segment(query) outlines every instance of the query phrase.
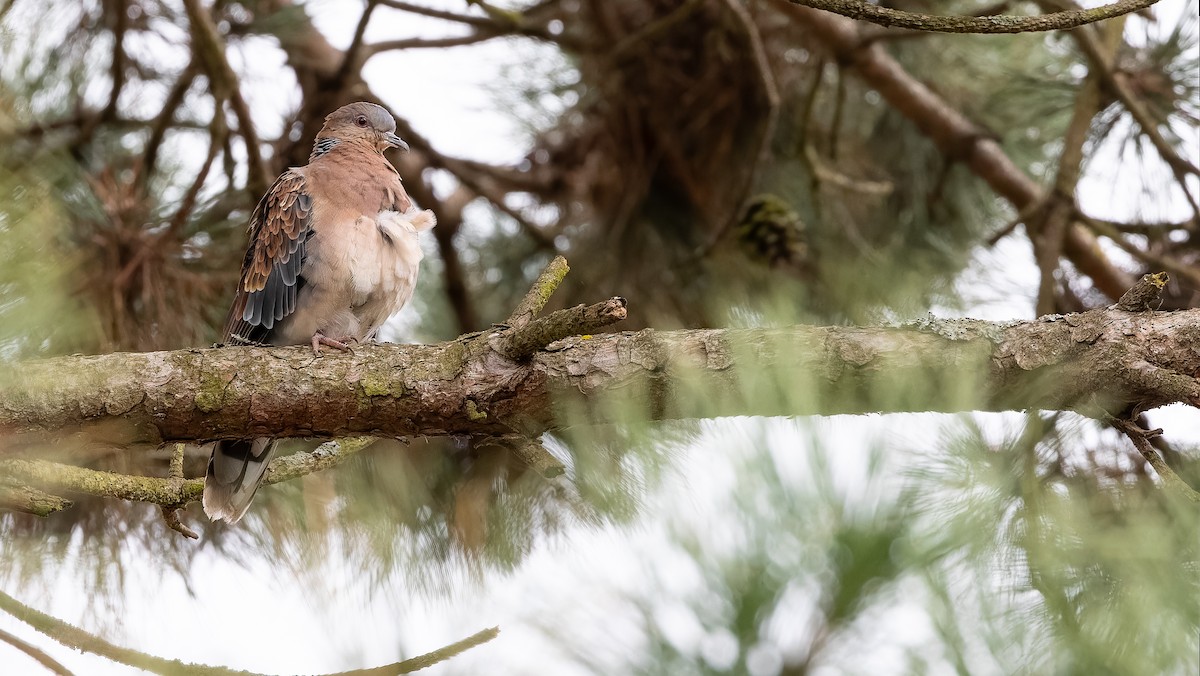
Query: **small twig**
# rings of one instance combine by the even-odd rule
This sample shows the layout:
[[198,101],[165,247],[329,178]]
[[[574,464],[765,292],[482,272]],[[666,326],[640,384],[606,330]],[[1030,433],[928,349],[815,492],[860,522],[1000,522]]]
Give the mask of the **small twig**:
[[[173,530],[191,539],[199,539],[198,534],[182,523],[179,511],[186,503],[159,506],[165,523]],[[176,443],[168,471],[168,479],[180,485],[184,481],[183,471],[183,464],[186,445],[182,443]]]
[[414,672],[442,662],[472,648],[492,640],[499,634],[499,627],[493,627],[481,631],[467,638],[426,654],[393,664],[369,669],[356,670],[337,673],[328,676],[390,676],[394,674],[405,674]]
[[1172,232],[1179,230],[1200,234],[1200,220],[1194,216],[1184,221],[1138,222],[1125,222],[1086,216],[1090,224],[1094,223],[1116,232],[1127,234],[1134,234],[1154,238],[1161,238]]
[[0,629],[0,640],[8,644],[27,655],[44,666],[50,671],[59,676],[73,676],[72,672],[45,652],[8,632]]
[[180,206],[170,221],[167,228],[147,242],[144,242],[134,255],[114,277],[112,284],[114,288],[123,289],[153,251],[157,250],[179,231],[186,222],[195,205],[217,155],[227,134],[220,100],[216,99],[215,111],[211,125],[211,138],[209,151],[203,164],[188,190],[181,201]]
[[1047,206],[1048,198],[1044,196],[1036,200],[1032,201],[1019,211],[1017,215],[1004,226],[987,238],[986,243],[987,247],[993,247],[1001,240],[1013,232],[1019,226],[1025,223],[1041,210]]
[[879,197],[887,196],[896,190],[894,184],[889,181],[875,181],[850,177],[824,162],[815,147],[810,144],[804,147],[805,157],[815,178],[820,182],[846,191]]
[[188,538],[195,540],[199,539],[199,534],[183,523],[181,519],[179,507],[161,506],[160,508],[164,521],[168,527]]
[[539,350],[556,341],[570,336],[588,333],[626,318],[627,314],[627,301],[620,297],[614,297],[609,300],[591,305],[579,305],[572,308],[557,311],[545,317],[537,318],[522,328],[494,333],[490,343],[497,352],[514,361],[524,360]]
[[1163,429],[1145,430],[1131,420],[1112,418],[1111,423],[1125,433],[1140,453],[1159,475],[1166,487],[1191,501],[1200,503],[1200,493],[1193,489],[1175,473],[1153,447],[1149,440],[1163,433]]
[[565,258],[561,256],[555,256],[547,265],[539,275],[523,299],[505,322],[505,325],[513,329],[521,328],[528,324],[544,307],[570,270]]
[[893,9],[860,0],[788,0],[793,4],[829,12],[853,19],[866,21],[880,25],[934,32],[997,34],[1065,30],[1142,10],[1158,2],[1158,0],[1121,0],[1098,8],[1064,11],[1037,16],[952,16],[923,14]]

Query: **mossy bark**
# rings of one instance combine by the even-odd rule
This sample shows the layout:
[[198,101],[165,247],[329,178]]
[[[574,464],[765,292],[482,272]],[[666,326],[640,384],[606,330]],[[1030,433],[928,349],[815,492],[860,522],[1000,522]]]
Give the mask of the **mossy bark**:
[[1132,313],[1113,308],[1013,323],[934,319],[896,328],[808,327],[613,333],[565,338],[518,364],[488,348],[486,335],[435,345],[366,345],[351,354],[314,357],[307,348],[228,348],[65,357],[0,366],[0,431],[61,434],[103,426],[109,437],[118,426],[125,440],[149,442],[266,436],[400,436],[454,434],[535,434],[580,422],[571,412],[586,411],[586,422],[747,415],[795,415],[880,412],[1045,409],[1117,413],[1179,402],[1200,405],[1200,310]]

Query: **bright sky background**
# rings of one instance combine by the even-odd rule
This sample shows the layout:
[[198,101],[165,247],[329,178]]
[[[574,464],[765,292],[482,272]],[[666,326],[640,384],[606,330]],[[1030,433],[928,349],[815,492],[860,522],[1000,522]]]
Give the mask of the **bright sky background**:
[[[272,673],[318,672],[372,666],[430,651],[491,626],[501,626],[500,638],[423,673],[572,674],[561,659],[561,644],[550,639],[542,627],[558,628],[586,643],[611,646],[612,667],[597,670],[615,674],[622,654],[638,652],[636,621],[624,595],[657,598],[655,615],[669,639],[683,650],[697,650],[716,666],[728,660],[732,637],[706,633],[683,608],[684,600],[703,589],[695,564],[666,545],[670,520],[686,515],[684,526],[710,534],[716,547],[729,518],[724,513],[741,440],[763,432],[776,462],[803,476],[804,449],[812,435],[837,441],[837,453],[829,455],[835,475],[847,494],[862,493],[871,448],[888,443],[887,466],[899,470],[909,456],[893,446],[919,449],[936,444],[945,415],[895,415],[821,418],[802,421],[735,419],[706,424],[704,439],[674,464],[687,474],[676,472],[649,498],[636,528],[576,528],[565,537],[542,542],[512,575],[487,574],[481,582],[465,580],[451,596],[432,595],[399,585],[372,594],[360,571],[327,559],[303,581],[261,565],[248,569],[209,553],[200,557],[189,582],[194,598],[180,579],[139,549],[128,549],[123,567],[131,580],[121,616],[90,606],[95,596],[65,575],[50,600],[7,588],[16,598],[121,645],[165,657]],[[515,161],[525,153],[521,127],[497,111],[492,88],[506,65],[526,62],[534,49],[546,60],[554,51],[525,42],[495,41],[478,46],[388,53],[370,61],[366,78],[392,108],[445,153],[495,162]],[[960,286],[972,301],[965,314],[988,319],[1029,318],[1038,279],[1027,239],[1014,235],[980,257]],[[256,43],[232,57],[244,76],[243,88],[267,137],[278,133],[281,116],[296,107],[296,92],[277,49]],[[101,659],[68,651],[7,615],[0,615],[0,627],[43,648],[77,674],[122,675],[139,672]],[[380,8],[369,26],[368,40],[444,35],[447,23]],[[348,44],[361,10],[357,2],[319,0],[306,4],[317,25],[336,46]],[[920,645],[934,630],[920,608],[900,606],[883,621],[898,645]],[[1118,218],[1132,207],[1107,176],[1092,174],[1082,183],[1083,204]],[[1200,431],[1200,414],[1177,406],[1150,416],[1176,440],[1184,430]],[[894,646],[867,655],[863,672],[885,675],[904,668]],[[41,673],[28,658],[0,642],[0,673]],[[1018,429],[1020,414],[976,416],[996,439]],[[1166,0],[1157,7],[1160,16],[1173,17],[1190,10],[1185,0]],[[426,4],[464,12],[463,0],[427,0]],[[758,659],[768,674],[781,657],[766,650]]]

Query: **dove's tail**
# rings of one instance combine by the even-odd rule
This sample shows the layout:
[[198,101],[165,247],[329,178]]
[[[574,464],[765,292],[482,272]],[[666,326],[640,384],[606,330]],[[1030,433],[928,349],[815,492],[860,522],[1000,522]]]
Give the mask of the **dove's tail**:
[[266,437],[249,440],[220,441],[215,443],[208,467],[203,497],[204,512],[213,520],[223,520],[235,524],[246,512],[262,480],[269,461],[276,447],[276,441]]

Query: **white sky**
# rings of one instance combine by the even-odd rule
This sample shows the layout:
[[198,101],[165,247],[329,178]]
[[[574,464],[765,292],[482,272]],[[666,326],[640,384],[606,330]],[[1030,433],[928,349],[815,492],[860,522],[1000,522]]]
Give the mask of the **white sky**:
[[[311,579],[323,578],[324,589],[305,591],[312,579],[298,580],[260,561],[248,569],[209,553],[200,557],[187,582],[197,594],[193,599],[182,581],[138,549],[128,550],[124,566],[131,582],[120,616],[90,606],[94,595],[64,575],[50,600],[13,589],[5,591],[45,612],[99,634],[120,645],[171,658],[272,673],[307,673],[373,666],[432,650],[491,626],[501,626],[500,638],[423,673],[570,674],[561,644],[551,640],[542,627],[554,627],[577,638],[577,644],[608,646],[596,663],[601,672],[616,673],[622,655],[638,652],[637,616],[630,609],[625,595],[656,599],[655,615],[668,639],[682,650],[705,654],[714,665],[728,659],[729,636],[707,633],[683,607],[684,600],[702,590],[703,581],[693,562],[667,546],[670,516],[688,515],[684,525],[709,535],[711,547],[721,548],[732,525],[723,511],[732,492],[736,442],[763,432],[782,473],[802,476],[808,438],[835,439],[837,452],[828,454],[833,473],[844,492],[862,497],[870,451],[882,443],[916,450],[936,445],[947,416],[909,415],[820,418],[805,421],[737,419],[706,424],[710,432],[675,465],[687,468],[686,477],[677,472],[649,498],[636,527],[576,528],[565,537],[541,542],[513,574],[489,574],[445,597],[416,591],[398,583],[373,595],[360,574],[335,560],[320,561]],[[489,84],[497,80],[504,65],[528,58],[510,43],[496,41],[478,47],[389,53],[372,60],[364,71],[376,93],[446,153],[489,161],[513,161],[525,154],[519,126],[496,111]],[[960,285],[973,301],[965,314],[993,320],[1029,317],[1038,277],[1027,242],[1017,235],[984,252]],[[245,91],[267,134],[277,133],[280,116],[296,106],[292,83],[278,80],[282,58],[276,50],[256,47],[234,58],[243,65]],[[884,675],[904,671],[898,645],[918,646],[934,632],[920,608],[899,606],[885,621],[893,642],[861,655],[862,672]],[[0,614],[0,627],[41,647],[78,674],[123,675],[137,671],[60,647],[11,617]],[[371,23],[368,40],[439,35],[446,23],[380,8]],[[306,7],[334,45],[346,46],[360,14],[359,2],[317,0]],[[1111,178],[1092,174],[1082,184],[1085,205],[1108,212],[1138,211],[1111,189]],[[1175,407],[1152,414],[1153,424],[1166,426],[1168,439],[1200,428],[1196,410]],[[40,673],[28,658],[0,642],[0,673]],[[1020,414],[975,416],[996,440],[1020,428]],[[1195,10],[1183,0],[1163,0],[1160,16]],[[780,657],[764,647],[758,659],[768,673]],[[465,12],[462,0],[427,1],[427,5]],[[909,456],[895,451],[884,461],[897,471]],[[784,624],[772,629],[782,637],[797,630]]]

